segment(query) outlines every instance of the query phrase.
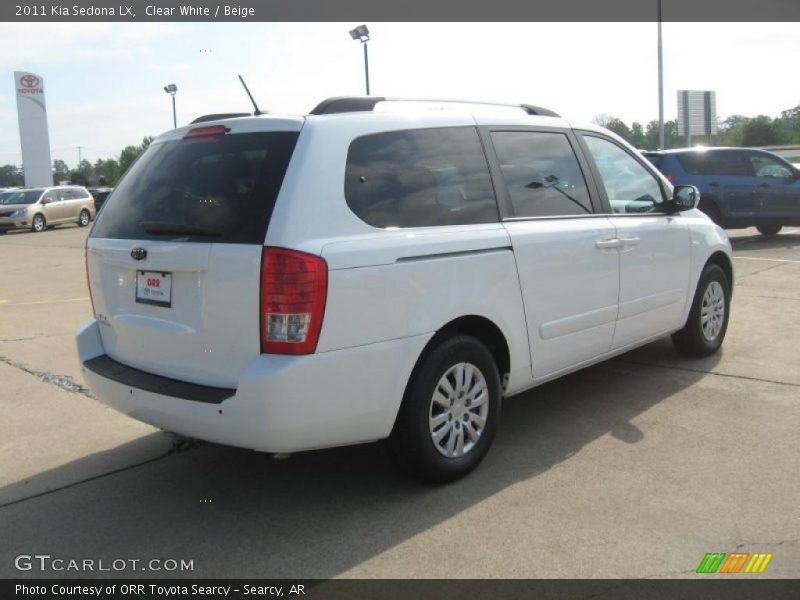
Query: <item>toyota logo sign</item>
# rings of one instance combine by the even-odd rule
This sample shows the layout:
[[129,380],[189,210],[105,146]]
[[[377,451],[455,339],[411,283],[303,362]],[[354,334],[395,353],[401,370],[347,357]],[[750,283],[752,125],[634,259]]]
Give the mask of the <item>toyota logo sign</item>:
[[40,83],[40,79],[34,75],[30,74],[26,74],[20,78],[20,83],[22,87],[29,88],[33,88],[38,87]]

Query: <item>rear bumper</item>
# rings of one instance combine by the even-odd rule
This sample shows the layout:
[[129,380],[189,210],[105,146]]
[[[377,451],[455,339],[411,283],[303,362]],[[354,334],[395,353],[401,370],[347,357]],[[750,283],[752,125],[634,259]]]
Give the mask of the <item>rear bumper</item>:
[[[223,444],[270,452],[290,452],[371,441],[387,437],[391,430],[409,377],[415,363],[432,334],[394,340],[353,348],[303,356],[260,355],[251,362],[241,375],[235,393],[216,402],[187,399],[193,388],[205,388],[207,392],[220,394],[221,388],[209,388],[143,373],[117,363],[107,363],[97,322],[91,318],[77,333],[78,352],[86,382],[99,401],[138,420],[187,436]],[[116,374],[97,367],[104,362],[112,370],[117,365],[120,370]],[[136,382],[137,373],[147,379]]]

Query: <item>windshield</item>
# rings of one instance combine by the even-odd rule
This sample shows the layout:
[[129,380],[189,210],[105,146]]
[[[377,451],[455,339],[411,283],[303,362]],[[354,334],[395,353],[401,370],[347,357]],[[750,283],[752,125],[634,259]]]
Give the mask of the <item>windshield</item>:
[[294,132],[258,132],[184,139],[152,144],[136,162],[104,204],[91,235],[98,238],[129,239],[147,239],[241,243],[263,243],[269,218],[298,135]]
[[33,191],[26,191],[8,192],[0,195],[0,204],[8,205],[13,204],[32,204],[36,202],[42,194],[42,190],[35,190]]

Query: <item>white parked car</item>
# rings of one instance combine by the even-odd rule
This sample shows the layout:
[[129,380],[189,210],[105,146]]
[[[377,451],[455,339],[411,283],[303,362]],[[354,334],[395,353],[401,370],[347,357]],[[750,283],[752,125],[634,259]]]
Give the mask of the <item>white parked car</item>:
[[325,101],[307,116],[260,115],[201,122],[160,135],[129,171],[98,216],[87,243],[87,271],[95,315],[76,335],[86,381],[99,400],[137,419],[190,437],[280,454],[384,439],[398,465],[427,480],[448,481],[467,474],[484,458],[499,423],[501,399],[670,334],[682,353],[700,357],[717,351],[726,333],[733,278],[730,244],[724,232],[695,207],[698,199],[693,186],[675,188],[629,144],[598,126],[574,124],[537,107],[388,101],[380,98],[341,98]]

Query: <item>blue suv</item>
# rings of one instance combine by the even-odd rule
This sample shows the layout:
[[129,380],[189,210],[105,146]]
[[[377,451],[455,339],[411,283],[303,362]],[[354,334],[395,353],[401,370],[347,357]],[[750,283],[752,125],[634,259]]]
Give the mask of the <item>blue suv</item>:
[[800,225],[800,171],[795,166],[774,154],[763,150],[744,148],[709,148],[642,152],[674,185],[694,185],[699,189],[701,197],[699,208],[723,228],[733,229],[754,226],[764,235],[774,235],[785,225]]

